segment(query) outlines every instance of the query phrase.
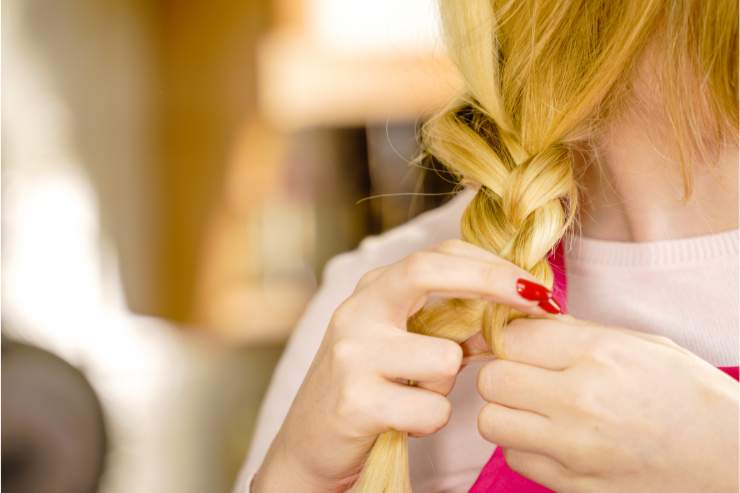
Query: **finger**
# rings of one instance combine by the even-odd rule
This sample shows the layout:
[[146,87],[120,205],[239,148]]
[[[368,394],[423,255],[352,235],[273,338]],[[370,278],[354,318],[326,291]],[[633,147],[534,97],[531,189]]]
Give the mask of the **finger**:
[[[494,253],[472,244],[464,241],[455,239],[445,241],[432,250],[434,251],[452,254],[491,263],[498,263],[502,265],[515,265],[503,259]],[[562,309],[552,297],[552,293],[548,292],[547,300],[543,300],[548,307],[545,311],[550,314],[559,313]],[[527,272],[524,278],[536,284],[541,283]],[[544,308],[543,303],[539,306]],[[522,286],[521,289],[526,289]]]
[[381,391],[373,392],[376,398],[371,410],[378,422],[382,423],[382,428],[386,431],[390,429],[408,432],[417,436],[424,436],[434,433],[446,425],[451,415],[451,405],[448,399],[437,393],[415,387],[411,387],[392,383],[387,383]]
[[458,239],[447,240],[432,248],[432,250],[441,253],[460,256],[491,263],[497,263],[504,264],[508,262],[492,252],[486,250],[471,243]]
[[548,456],[510,448],[505,448],[503,452],[504,457],[509,468],[527,478],[551,489],[555,491],[565,491],[566,482],[570,480],[570,473],[563,465]]
[[561,315],[556,317],[520,319],[514,320],[503,329],[503,349],[506,359],[553,370],[560,370],[568,368],[592,352],[598,344],[618,338],[622,338],[617,344],[623,345],[638,339],[672,350],[687,354],[691,353],[664,337],[617,327],[606,327],[566,315]]
[[456,375],[454,376],[445,378],[440,380],[430,381],[421,381],[415,382],[417,387],[431,391],[437,393],[441,395],[446,396],[450,393],[455,384],[456,380]]
[[567,314],[563,314],[556,317],[561,321],[585,327],[590,328],[592,332],[596,331],[605,332],[611,331],[618,332],[625,335],[634,337],[683,352],[689,354],[693,354],[686,350],[667,337],[655,334],[613,326],[605,326],[587,320],[579,319]]
[[[491,252],[467,242],[457,239],[454,239],[445,241],[430,250],[440,253],[464,257],[485,262],[505,264],[507,262]],[[383,266],[378,268],[371,270],[364,274],[357,285],[357,291],[374,282],[390,266]],[[526,273],[528,279],[537,282],[534,277]]]
[[533,412],[545,416],[549,416],[552,404],[558,401],[556,393],[561,384],[559,380],[559,373],[515,362],[499,359],[488,363],[482,367],[479,373],[477,383],[478,391],[484,400],[511,408]]
[[570,321],[559,317],[554,318],[522,318],[514,320],[503,329],[502,340],[503,352],[507,360],[513,361],[552,370],[561,370],[572,366],[587,349],[598,333],[598,329],[588,325]]
[[[386,300],[386,314],[395,325],[401,326],[422,297],[433,294],[445,297],[464,298],[480,298],[508,305],[525,313],[542,316],[546,312],[538,306],[538,302],[524,299],[517,291],[517,280],[521,278],[531,278],[530,274],[512,264],[499,262],[495,263],[439,253],[426,251],[415,253],[385,270],[372,285],[367,287],[360,295],[372,296],[375,301],[380,297]],[[371,304],[376,315],[380,308],[376,303]]]
[[391,327],[376,330],[376,337],[366,338],[363,342],[366,356],[379,374],[389,379],[396,380],[412,380],[418,382],[428,382],[447,381],[456,377],[462,362],[462,350],[458,344],[450,340],[401,331]]
[[497,404],[488,403],[482,409],[478,417],[478,430],[483,438],[497,445],[504,447],[511,447],[538,453],[544,453],[548,454],[557,447],[557,436],[549,419],[540,415],[531,412],[513,409]]

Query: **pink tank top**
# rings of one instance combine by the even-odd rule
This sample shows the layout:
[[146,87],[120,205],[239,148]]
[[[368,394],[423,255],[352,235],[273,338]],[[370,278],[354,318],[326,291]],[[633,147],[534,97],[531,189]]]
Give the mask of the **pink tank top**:
[[[470,493],[554,493],[550,490],[520,475],[508,467],[501,448],[496,448],[495,452],[482,469],[477,480],[470,489]],[[564,255],[562,244],[558,244],[554,252],[548,259],[553,270],[554,275],[553,296],[562,309],[563,313],[567,313],[567,279]],[[738,381],[738,367],[719,368],[734,378]]]

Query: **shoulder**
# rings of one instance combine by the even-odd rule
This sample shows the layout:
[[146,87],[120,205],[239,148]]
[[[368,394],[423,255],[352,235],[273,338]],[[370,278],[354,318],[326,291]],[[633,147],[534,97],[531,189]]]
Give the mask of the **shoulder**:
[[424,213],[404,224],[382,234],[365,238],[355,250],[338,255],[328,263],[324,271],[324,285],[335,282],[348,281],[348,276],[355,282],[365,273],[373,269],[396,262],[412,253],[449,239],[459,238],[459,229],[460,219],[465,208],[473,196],[473,191],[465,189],[444,205]]

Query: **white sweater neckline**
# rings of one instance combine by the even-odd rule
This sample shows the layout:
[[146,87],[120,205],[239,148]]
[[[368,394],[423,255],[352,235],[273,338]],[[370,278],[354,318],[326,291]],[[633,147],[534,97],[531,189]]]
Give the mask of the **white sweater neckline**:
[[576,237],[566,241],[568,262],[572,264],[593,264],[622,267],[629,266],[633,267],[694,265],[731,256],[738,257],[738,229],[713,234],[677,239],[646,242],[627,242],[600,240],[583,237]]

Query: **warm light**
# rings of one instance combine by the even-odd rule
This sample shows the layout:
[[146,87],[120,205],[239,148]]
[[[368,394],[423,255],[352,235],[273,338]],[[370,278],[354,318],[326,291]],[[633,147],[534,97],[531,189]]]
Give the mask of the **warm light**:
[[308,27],[311,35],[322,45],[337,51],[349,52],[409,54],[434,52],[441,49],[438,15],[436,0],[311,0],[308,5]]

